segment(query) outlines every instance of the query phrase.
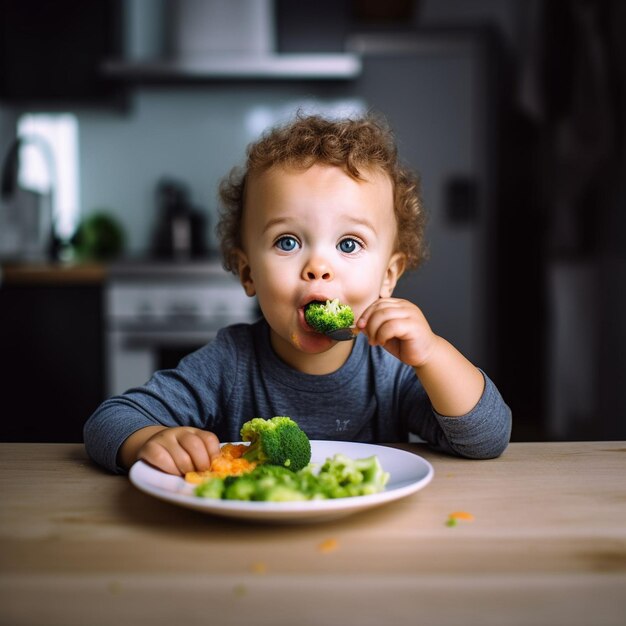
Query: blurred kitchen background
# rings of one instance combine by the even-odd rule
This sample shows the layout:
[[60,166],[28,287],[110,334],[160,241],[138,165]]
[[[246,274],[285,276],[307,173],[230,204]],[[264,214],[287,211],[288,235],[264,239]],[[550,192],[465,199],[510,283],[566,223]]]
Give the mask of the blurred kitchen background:
[[402,158],[421,173],[429,221],[430,259],[421,269],[404,277],[396,293],[422,306],[435,331],[449,339],[495,380],[514,413],[514,440],[626,439],[626,189],[625,144],[626,4],[616,0],[100,0],[4,0],[0,5],[0,153],[2,169],[0,212],[0,441],[80,441],[83,422],[105,397],[145,381],[154,368],[174,366],[181,356],[208,341],[222,324],[257,318],[256,304],[220,266],[214,234],[218,181],[244,159],[245,147],[267,127],[303,110],[338,116],[372,110],[382,113],[396,132]]

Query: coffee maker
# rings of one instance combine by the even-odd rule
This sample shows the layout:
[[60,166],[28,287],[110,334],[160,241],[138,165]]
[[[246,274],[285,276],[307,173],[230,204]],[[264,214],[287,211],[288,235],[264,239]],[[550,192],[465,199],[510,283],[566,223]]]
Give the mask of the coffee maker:
[[158,215],[152,243],[152,253],[155,258],[163,260],[188,261],[204,257],[207,253],[207,248],[205,240],[206,218],[202,211],[190,203],[190,195],[187,186],[182,182],[169,178],[163,178],[158,182],[156,190],[156,199]]

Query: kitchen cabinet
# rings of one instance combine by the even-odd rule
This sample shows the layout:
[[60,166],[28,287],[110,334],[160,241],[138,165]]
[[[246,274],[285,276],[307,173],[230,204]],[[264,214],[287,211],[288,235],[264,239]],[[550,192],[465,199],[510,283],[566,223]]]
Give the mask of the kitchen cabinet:
[[[362,69],[358,55],[342,51],[347,20],[338,18],[347,12],[347,3],[326,2],[313,13],[324,18],[320,28],[313,22],[315,36],[307,41],[307,45],[295,48],[291,37],[284,36],[297,30],[296,41],[302,41],[302,31],[309,32],[311,23],[311,9],[300,3],[277,3],[273,0],[239,0],[235,2],[199,2],[195,0],[173,0],[167,3],[138,1],[125,3],[124,22],[126,37],[125,54],[117,58],[112,56],[102,64],[102,70],[110,79],[133,87],[153,83],[170,85],[215,84],[226,82],[348,81],[357,77]],[[332,46],[319,45],[318,39],[328,40],[330,30]]]
[[42,268],[37,271],[5,271],[0,289],[0,394],[4,404],[0,421],[0,441],[49,442],[82,442],[82,427],[84,422],[104,398],[104,360],[102,310],[102,272],[97,270],[79,272],[46,270]]
[[119,85],[103,77],[100,66],[104,59],[119,54],[122,46],[122,5],[120,0],[56,0],[50,3],[37,0],[4,0],[0,5],[0,102],[40,105],[96,104],[117,102],[120,91]]

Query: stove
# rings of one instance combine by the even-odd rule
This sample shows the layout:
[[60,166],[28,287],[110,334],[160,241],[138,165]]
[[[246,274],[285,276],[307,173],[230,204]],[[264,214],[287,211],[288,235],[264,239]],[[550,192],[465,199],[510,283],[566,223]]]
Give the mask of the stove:
[[247,297],[238,280],[224,270],[217,261],[183,263],[139,262],[113,264],[110,268],[104,300],[104,315],[106,332],[107,390],[109,395],[119,394],[134,386],[144,384],[155,370],[175,367],[181,358],[212,340],[219,329],[230,324],[255,321],[260,315],[255,299]]

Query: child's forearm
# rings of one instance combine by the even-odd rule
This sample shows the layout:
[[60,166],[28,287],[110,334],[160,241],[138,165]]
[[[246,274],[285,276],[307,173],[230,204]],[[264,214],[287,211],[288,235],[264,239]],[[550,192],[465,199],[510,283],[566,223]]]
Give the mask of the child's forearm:
[[155,425],[142,428],[136,431],[125,440],[120,447],[118,453],[118,462],[123,468],[128,469],[138,460],[138,454],[143,445],[153,436],[167,427]]
[[436,412],[445,416],[462,416],[474,408],[483,394],[485,383],[482,373],[452,345],[443,338],[438,337],[436,347],[425,364],[414,368],[416,374],[420,380]]

